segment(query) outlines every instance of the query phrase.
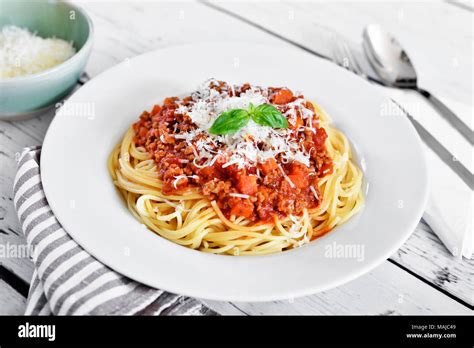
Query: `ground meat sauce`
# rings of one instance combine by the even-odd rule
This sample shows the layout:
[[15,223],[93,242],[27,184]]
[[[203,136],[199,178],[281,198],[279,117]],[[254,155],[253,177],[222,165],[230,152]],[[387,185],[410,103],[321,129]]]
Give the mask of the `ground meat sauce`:
[[[136,146],[142,146],[152,155],[157,165],[159,177],[163,182],[163,193],[171,195],[185,191],[190,187],[198,188],[203,195],[216,202],[226,216],[234,215],[244,217],[253,221],[271,221],[274,216],[281,217],[292,215],[301,215],[305,209],[315,208],[319,205],[321,195],[318,189],[318,179],[332,172],[332,162],[326,151],[325,142],[327,135],[324,129],[318,126],[318,117],[311,103],[304,101],[305,108],[313,113],[310,122],[310,127],[305,127],[298,111],[295,118],[289,121],[292,138],[300,143],[309,156],[309,167],[297,161],[286,161],[280,154],[261,163],[246,166],[242,168],[235,164],[224,166],[228,161],[228,156],[219,156],[211,165],[201,166],[206,160],[196,157],[197,153],[194,144],[200,139],[214,135],[199,133],[191,143],[178,136],[199,128],[187,114],[180,112],[179,106],[191,106],[195,101],[191,95],[184,98],[173,97],[165,99],[162,105],[155,105],[151,112],[143,111],[139,121],[133,125],[136,135],[135,140]],[[270,103],[285,115],[290,103],[304,96],[295,94],[287,88],[270,88],[265,91]],[[211,86],[219,92],[226,91],[229,96],[238,96],[253,87],[248,84],[231,87],[222,81]],[[226,144],[213,143],[215,148],[225,152]]]

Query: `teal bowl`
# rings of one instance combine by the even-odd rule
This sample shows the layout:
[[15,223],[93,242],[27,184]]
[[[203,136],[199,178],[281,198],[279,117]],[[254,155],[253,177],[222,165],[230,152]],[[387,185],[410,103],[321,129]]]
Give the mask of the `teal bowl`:
[[30,117],[45,111],[71,92],[84,69],[92,48],[93,27],[90,19],[86,13],[78,7],[64,1],[46,0],[27,1],[9,0],[0,0],[0,28],[10,25],[26,28],[42,37],[53,37],[60,38],[72,43],[76,50],[76,54],[64,62],[47,70],[34,74],[8,78],[0,78],[0,120],[16,120]]

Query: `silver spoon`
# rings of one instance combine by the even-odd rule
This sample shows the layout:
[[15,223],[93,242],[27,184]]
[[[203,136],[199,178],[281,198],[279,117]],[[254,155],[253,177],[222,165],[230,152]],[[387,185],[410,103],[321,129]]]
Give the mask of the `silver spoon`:
[[415,90],[425,97],[431,104],[443,117],[449,123],[472,145],[474,145],[474,132],[443,103],[437,98],[427,91],[421,88],[417,84],[417,75],[413,65],[408,56],[396,39],[386,32],[379,25],[369,25],[364,29],[363,38],[363,44],[364,50],[369,61],[376,73],[380,78],[382,83],[388,86]]

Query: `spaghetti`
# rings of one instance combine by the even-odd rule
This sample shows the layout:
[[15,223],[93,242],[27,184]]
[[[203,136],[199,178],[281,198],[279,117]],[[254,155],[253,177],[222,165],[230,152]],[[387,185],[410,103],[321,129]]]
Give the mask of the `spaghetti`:
[[[246,255],[270,254],[298,247],[327,233],[361,210],[364,200],[362,189],[363,174],[354,161],[351,146],[343,133],[331,126],[328,116],[316,105],[286,89],[253,87],[249,85],[233,86],[210,79],[199,91],[184,99],[167,98],[162,106],[155,106],[151,113],[145,112],[139,121],[129,129],[109,157],[108,170],[133,215],[155,233],[176,243],[194,249],[217,254]],[[273,129],[251,123],[232,135],[215,136],[209,133],[210,122],[216,119],[218,113],[236,106],[241,105],[269,103],[275,106],[289,121],[289,129]]]

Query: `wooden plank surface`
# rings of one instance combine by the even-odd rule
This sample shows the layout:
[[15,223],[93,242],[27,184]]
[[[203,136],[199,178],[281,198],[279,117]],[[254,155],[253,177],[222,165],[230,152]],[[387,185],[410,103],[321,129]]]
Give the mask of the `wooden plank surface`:
[[467,307],[449,298],[435,289],[410,275],[394,265],[386,262],[373,271],[351,282],[331,290],[300,298],[283,301],[259,302],[255,303],[203,301],[217,312],[224,315],[297,315],[320,314],[349,314],[372,315],[405,315],[452,314],[467,315],[473,313]]
[[[434,286],[430,286],[397,266],[387,262],[369,274],[345,286],[320,294],[297,300],[293,303],[284,302],[261,304],[238,304],[238,309],[231,304],[219,305],[250,313],[294,312],[309,313],[439,313],[462,313],[463,306],[437,290],[437,288],[459,297],[463,301],[472,304],[472,278],[473,263],[465,261],[460,263],[451,257],[426,225],[419,225],[414,234],[392,259]],[[184,43],[229,41],[265,43],[292,47],[274,36],[222,13],[202,3],[183,2],[133,3],[100,2],[82,4],[90,14],[95,24],[95,41],[93,53],[86,69],[91,77],[126,59],[148,51]],[[393,18],[393,10],[385,7],[386,13],[354,4],[347,7],[339,2],[334,5],[328,3],[298,2],[290,6],[286,3],[258,3],[254,5],[240,2],[225,5],[227,9],[249,16],[258,16],[259,24],[269,26],[280,34],[303,43],[311,42],[311,27],[317,22],[336,28],[350,37],[355,37],[354,22],[360,26],[368,20],[385,20]],[[0,122],[0,234],[0,243],[24,244],[11,202],[11,188],[15,165],[15,155],[22,147],[41,143],[47,128],[52,118],[52,114],[27,121],[11,123]],[[28,259],[0,259],[0,263],[26,281],[31,277],[32,265]],[[453,79],[459,76],[459,71],[454,75],[436,73],[438,80],[435,90],[444,95],[453,96],[453,89],[458,88],[460,83],[453,85]],[[435,14],[446,11],[446,35],[464,29],[464,19],[458,23],[452,23],[453,10],[440,6]],[[422,29],[424,16],[419,16],[417,25],[407,24],[406,32],[415,35]],[[453,43],[463,66],[467,54],[461,44]],[[461,99],[465,100],[470,88],[461,83]],[[411,7],[403,10],[405,20],[413,18]],[[0,282],[0,298],[11,290]],[[391,301],[403,295],[406,304]],[[415,7],[415,14],[419,14],[421,8]],[[369,7],[377,7],[371,1]],[[261,16],[268,10],[269,16]],[[446,83],[448,78],[448,87],[440,86]],[[293,18],[293,24],[287,20]]]
[[26,305],[26,299],[14,289],[0,278],[0,315],[21,315],[24,313],[24,309]]

